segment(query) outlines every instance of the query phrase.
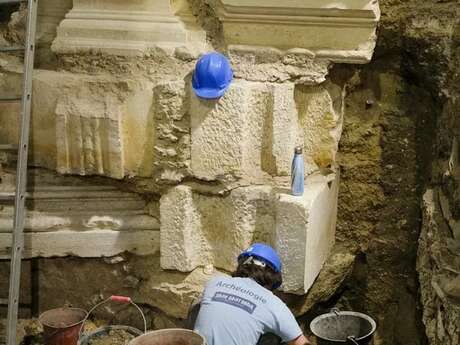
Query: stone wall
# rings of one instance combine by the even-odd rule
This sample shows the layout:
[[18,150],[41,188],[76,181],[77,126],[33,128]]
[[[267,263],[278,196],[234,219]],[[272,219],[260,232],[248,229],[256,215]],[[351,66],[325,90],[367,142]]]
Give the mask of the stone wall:
[[[178,324],[212,272],[234,270],[236,255],[255,240],[273,244],[283,257],[284,292],[288,293],[297,316],[304,313],[319,301],[327,300],[350,272],[355,256],[355,246],[334,246],[339,182],[338,151],[343,125],[368,116],[351,108],[349,119],[344,118],[346,79],[328,73],[335,63],[366,63],[371,59],[376,40],[375,29],[380,16],[378,2],[365,0],[323,1],[290,0],[282,4],[275,1],[193,1],[137,0],[132,2],[77,0],[59,3],[52,0],[41,2],[39,31],[42,43],[34,78],[31,150],[30,198],[26,225],[27,257],[33,258],[35,270],[24,270],[23,301],[30,301],[38,311],[65,304],[88,308],[110,294],[130,294],[148,312],[150,328]],[[236,77],[226,95],[218,100],[198,100],[190,86],[191,74],[199,54],[215,48],[227,54]],[[0,92],[19,93],[22,74],[20,55],[1,54]],[[303,146],[306,170],[306,194],[296,198],[289,193],[290,169],[294,146]],[[0,144],[17,140],[18,104],[0,105]],[[1,207],[0,256],[7,257],[10,244],[9,219],[12,207]],[[5,45],[21,39],[24,10],[15,13],[9,27],[4,28]],[[14,183],[12,164],[4,164],[1,189],[10,191]],[[117,308],[107,307],[104,316],[119,314]],[[128,312],[124,322],[135,321],[136,315]],[[2,261],[1,276],[7,276],[8,266]],[[0,286],[1,298],[6,297],[6,285]],[[398,97],[391,91],[387,98]]]

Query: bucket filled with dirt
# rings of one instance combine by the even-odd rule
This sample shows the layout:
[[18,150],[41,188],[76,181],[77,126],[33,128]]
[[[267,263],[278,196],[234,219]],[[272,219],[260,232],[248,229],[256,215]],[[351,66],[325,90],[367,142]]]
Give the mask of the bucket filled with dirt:
[[135,338],[145,333],[146,333],[147,327],[145,316],[140,307],[131,300],[131,298],[123,296],[112,296],[94,306],[88,313],[83,321],[83,323],[87,320],[93,311],[104,304],[110,302],[114,302],[130,304],[138,310],[142,319],[144,326],[144,332],[138,329],[133,327],[122,325],[113,325],[101,327],[90,333],[83,333],[84,324],[81,325],[79,331],[79,338],[78,345],[126,345],[131,342]]
[[373,337],[377,327],[376,322],[369,316],[358,312],[333,310],[332,312],[319,316],[312,321],[310,325],[312,333],[316,336],[318,345],[337,345],[341,344],[346,345],[373,345]]
[[136,338],[129,343],[129,345],[206,345],[205,339],[200,335],[194,331],[183,329],[165,329],[161,330],[149,332]]
[[143,334],[143,332],[135,328],[127,326],[123,326],[108,326],[99,328],[95,331],[87,335],[83,335],[80,339],[79,345],[128,345],[130,341],[131,341],[138,336]]
[[85,310],[77,308],[57,308],[55,309],[49,310],[40,315],[39,320],[43,326],[44,332],[43,334],[45,345],[77,345],[80,329],[86,319],[87,313]]

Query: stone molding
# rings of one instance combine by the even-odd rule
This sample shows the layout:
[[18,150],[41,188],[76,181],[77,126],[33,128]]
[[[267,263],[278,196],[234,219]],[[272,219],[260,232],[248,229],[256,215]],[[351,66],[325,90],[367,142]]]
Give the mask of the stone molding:
[[[148,255],[156,253],[159,249],[159,223],[157,219],[148,215],[146,209],[146,203],[138,194],[122,191],[114,186],[101,184],[97,185],[90,185],[71,177],[61,177],[42,170],[34,171],[34,180],[38,175],[39,182],[30,192],[27,202],[27,208],[25,224],[25,257],[52,257],[56,256],[103,257],[112,256],[124,252],[130,252],[140,255]],[[13,226],[13,207],[5,205],[0,212],[0,259],[8,258],[10,254],[11,238],[11,230]],[[13,175],[5,173],[2,176],[2,189],[13,189]]]
[[233,0],[219,0],[216,5],[219,18],[223,24],[223,33],[226,44],[232,49],[245,49],[249,46],[259,48],[275,48],[285,51],[302,51],[306,54],[313,55],[317,58],[330,60],[334,62],[357,63],[365,63],[370,61],[375,47],[376,36],[375,32],[380,16],[378,0],[348,0],[338,3],[330,0],[326,1],[309,0],[269,1],[253,0],[249,1]]
[[[111,0],[102,1],[86,0],[74,0],[73,8],[66,16],[65,20],[60,24],[57,30],[57,36],[52,46],[53,51],[58,54],[93,52],[100,52],[112,55],[141,55],[153,48],[159,48],[170,54],[178,47],[185,47],[198,51],[203,50],[205,45],[205,33],[192,24],[189,17],[185,16],[187,19],[185,24],[175,14],[169,0],[140,0],[123,2]],[[182,6],[181,13],[187,13]]]

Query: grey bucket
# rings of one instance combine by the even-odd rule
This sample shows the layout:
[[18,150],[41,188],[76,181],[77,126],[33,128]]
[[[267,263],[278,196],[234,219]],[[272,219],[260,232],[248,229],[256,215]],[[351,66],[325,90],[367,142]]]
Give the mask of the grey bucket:
[[205,339],[200,335],[194,331],[183,329],[162,329],[164,330],[153,331],[149,332],[138,337],[130,341],[128,345],[206,345]]
[[377,327],[376,322],[368,315],[356,312],[348,311],[339,311],[335,310],[330,313],[324,314],[316,318],[311,322],[310,327],[312,332],[317,338],[317,345],[329,345],[346,344],[373,345],[373,336]]

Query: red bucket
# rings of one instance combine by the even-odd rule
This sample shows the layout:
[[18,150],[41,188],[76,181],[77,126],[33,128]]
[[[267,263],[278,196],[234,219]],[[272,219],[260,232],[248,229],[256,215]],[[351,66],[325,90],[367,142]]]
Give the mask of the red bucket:
[[77,345],[80,330],[83,323],[86,318],[87,314],[85,310],[77,308],[58,308],[47,311],[40,315],[39,320],[44,329],[44,340],[46,345]]

